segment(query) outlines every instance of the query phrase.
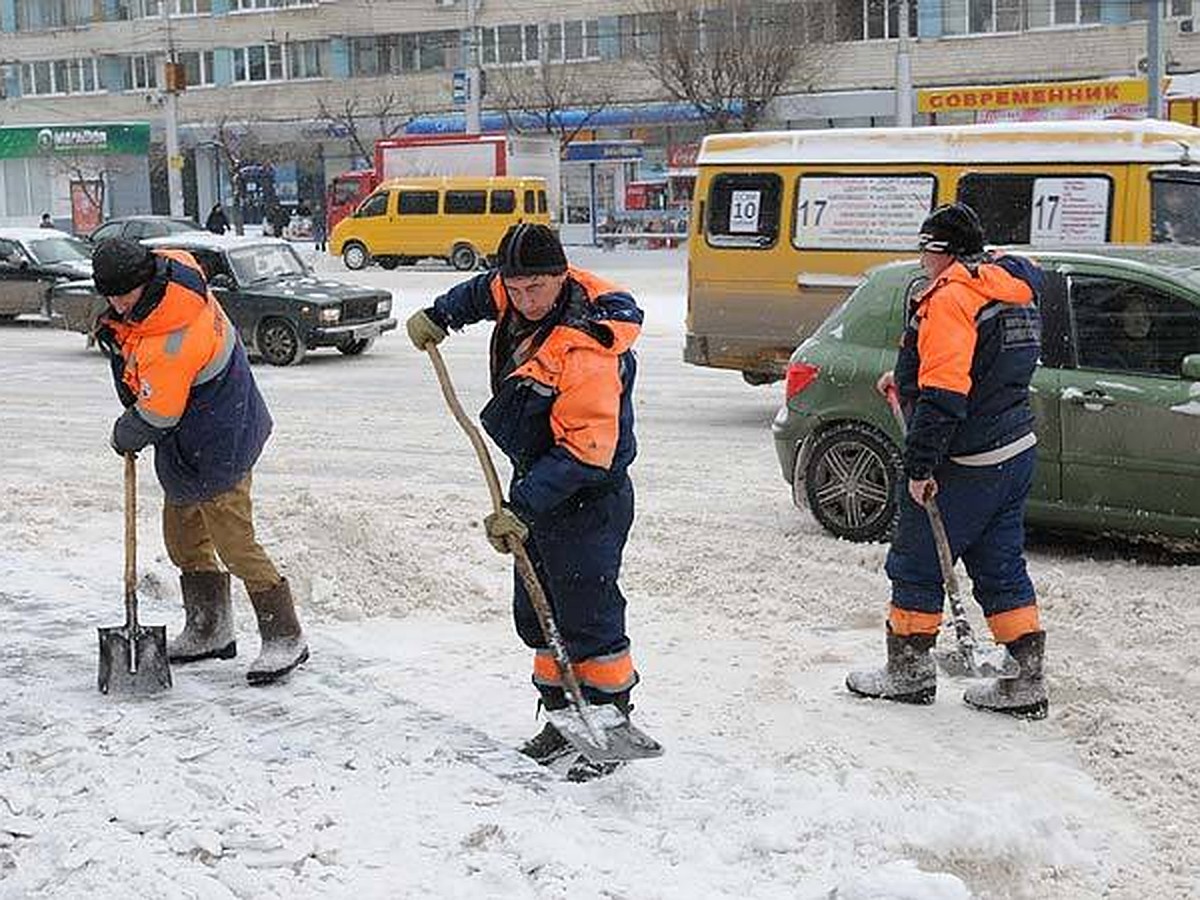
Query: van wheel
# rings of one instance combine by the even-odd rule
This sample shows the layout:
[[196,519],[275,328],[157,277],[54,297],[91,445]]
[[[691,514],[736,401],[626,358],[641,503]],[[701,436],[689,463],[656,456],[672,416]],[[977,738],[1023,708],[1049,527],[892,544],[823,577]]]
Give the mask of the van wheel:
[[370,255],[364,246],[356,242],[347,244],[343,249],[342,256],[343,263],[349,270],[360,270],[366,267],[370,261]]
[[452,251],[449,260],[451,264],[456,270],[463,271],[469,271],[475,269],[478,264],[478,255],[473,247],[468,244],[457,244]]
[[265,321],[260,327],[256,344],[260,354],[265,361],[272,365],[279,366],[295,365],[301,362],[305,356],[306,348],[295,325],[286,319],[274,318]]
[[845,422],[828,428],[817,436],[803,459],[798,459],[793,478],[796,494],[802,490],[817,521],[835,536],[858,542],[880,541],[889,539],[898,515],[897,493],[904,477],[900,452],[890,440],[868,425],[858,422]]
[[393,270],[398,266],[399,262],[398,258],[394,257],[377,257],[376,260],[382,269]]
[[768,385],[782,380],[782,376],[773,372],[755,371],[743,371],[742,376],[744,381],[751,386],[759,386]]

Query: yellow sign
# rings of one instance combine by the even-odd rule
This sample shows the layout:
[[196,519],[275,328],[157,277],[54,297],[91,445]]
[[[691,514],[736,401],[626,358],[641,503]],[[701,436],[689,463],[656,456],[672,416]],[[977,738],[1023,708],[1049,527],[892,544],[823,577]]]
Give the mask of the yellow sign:
[[170,156],[168,161],[170,168],[178,170],[183,170],[185,162],[183,156],[179,155]]
[[934,113],[958,111],[1005,110],[1067,106],[1099,106],[1146,103],[1148,98],[1147,82],[1143,79],[1114,79],[1105,80],[1076,81],[976,86],[918,90],[917,106],[920,113]]

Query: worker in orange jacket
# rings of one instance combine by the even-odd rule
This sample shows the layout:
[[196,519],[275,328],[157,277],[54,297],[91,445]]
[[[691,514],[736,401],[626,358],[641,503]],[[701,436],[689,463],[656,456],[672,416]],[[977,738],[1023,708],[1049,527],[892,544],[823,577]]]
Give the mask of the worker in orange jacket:
[[208,289],[201,269],[190,253],[167,250],[151,252],[139,243],[119,238],[102,241],[93,253],[93,277],[97,289],[110,305],[97,321],[96,340],[109,356],[117,392],[126,409],[114,425],[111,442],[118,454],[135,454],[151,444],[155,449],[155,470],[164,491],[163,536],[170,558],[178,567],[186,621],[182,633],[167,646],[173,663],[236,656],[229,578],[231,572],[243,580],[258,619],[262,650],[246,674],[250,684],[266,684],[282,677],[308,658],[308,646],[296,615],[290,587],[255,538],[251,509],[251,472],[270,433],[272,421],[235,328]]
[[[625,627],[625,599],[617,585],[622,555],[634,513],[633,486],[626,472],[636,453],[632,397],[636,368],[632,345],[641,331],[642,313],[629,293],[589,272],[569,266],[557,234],[547,226],[524,223],[511,227],[499,248],[499,267],[456,286],[407,321],[409,335],[419,350],[443,340],[448,331],[485,319],[495,321],[491,346],[492,397],[480,415],[484,428],[513,464],[508,507],[484,519],[488,539],[503,553],[510,534],[526,540],[530,557],[550,603],[587,702],[615,705],[628,714],[630,693],[637,680]],[[534,652],[533,679],[545,708],[557,710],[568,705],[560,676],[521,580],[515,577],[514,614],[518,634]],[[521,751],[544,764],[570,753],[570,744],[548,723]],[[575,781],[598,774],[581,759],[567,776]]]
[[1029,386],[1040,352],[1040,317],[1037,302],[1045,277],[1037,264],[1016,255],[985,255],[982,228],[974,210],[959,202],[935,209],[920,227],[921,262],[930,282],[911,302],[895,370],[879,379],[881,393],[894,386],[908,415],[903,462],[908,481],[900,497],[900,517],[885,566],[893,587],[887,627],[887,663],[883,669],[849,673],[847,688],[860,695],[912,703],[934,702],[937,672],[930,653],[941,623],[944,593],[936,546],[923,504],[934,496],[944,519],[953,558],[962,558],[995,640],[1005,645],[1020,667],[1019,677],[971,686],[963,696],[969,706],[1029,718],[1044,718],[1049,707],[1043,679],[1044,632],[1024,557],[1024,511],[1033,476],[1036,438]]

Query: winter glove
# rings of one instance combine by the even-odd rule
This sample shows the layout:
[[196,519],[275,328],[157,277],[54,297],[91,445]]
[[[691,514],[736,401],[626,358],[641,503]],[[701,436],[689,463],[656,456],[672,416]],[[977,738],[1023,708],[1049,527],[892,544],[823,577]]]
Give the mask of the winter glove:
[[511,553],[507,540],[508,536],[515,536],[523,543],[528,538],[529,529],[512,510],[507,508],[503,508],[498,512],[494,512],[487,515],[484,520],[485,532],[490,543],[500,553]]
[[425,310],[421,310],[409,317],[406,323],[406,329],[411,340],[416,348],[423,351],[429,346],[439,344],[447,335],[447,331],[436,323]]

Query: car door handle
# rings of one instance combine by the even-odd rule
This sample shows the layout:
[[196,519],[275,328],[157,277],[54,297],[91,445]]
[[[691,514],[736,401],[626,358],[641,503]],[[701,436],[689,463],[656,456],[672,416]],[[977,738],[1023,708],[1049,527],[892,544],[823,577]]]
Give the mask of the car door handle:
[[1089,408],[1098,407],[1108,407],[1113,405],[1117,402],[1115,398],[1101,391],[1095,390],[1070,395],[1067,400],[1075,405]]

